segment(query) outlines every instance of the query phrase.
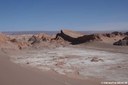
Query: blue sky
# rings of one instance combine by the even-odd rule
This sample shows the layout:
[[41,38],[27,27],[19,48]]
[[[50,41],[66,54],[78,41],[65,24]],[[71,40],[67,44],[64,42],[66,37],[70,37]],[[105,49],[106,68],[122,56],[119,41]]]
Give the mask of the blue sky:
[[65,29],[79,30],[88,31],[97,31],[116,30],[128,30],[128,0],[0,0],[0,31],[45,31]]

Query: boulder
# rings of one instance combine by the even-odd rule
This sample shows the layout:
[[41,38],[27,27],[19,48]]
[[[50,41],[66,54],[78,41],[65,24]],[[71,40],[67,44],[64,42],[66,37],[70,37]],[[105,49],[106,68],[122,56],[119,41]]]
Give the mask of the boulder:
[[99,62],[99,61],[103,62],[104,60],[97,57],[94,57],[89,61],[94,62]]

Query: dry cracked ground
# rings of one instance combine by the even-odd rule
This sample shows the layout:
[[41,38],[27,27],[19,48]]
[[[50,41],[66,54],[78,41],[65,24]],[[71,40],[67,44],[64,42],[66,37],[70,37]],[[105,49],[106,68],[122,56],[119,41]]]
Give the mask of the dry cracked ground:
[[38,68],[44,71],[47,70],[52,70],[60,74],[65,75],[69,77],[78,78],[84,79],[92,77],[97,78],[105,79],[111,81],[128,81],[128,54],[126,53],[113,52],[98,50],[91,49],[85,48],[78,48],[72,47],[68,46],[70,47],[60,47],[48,49],[40,49],[26,50],[16,54],[11,55],[11,60],[16,63],[27,66]]

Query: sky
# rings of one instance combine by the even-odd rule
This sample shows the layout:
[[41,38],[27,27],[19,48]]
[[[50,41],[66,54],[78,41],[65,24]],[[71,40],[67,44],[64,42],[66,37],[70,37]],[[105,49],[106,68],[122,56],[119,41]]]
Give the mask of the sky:
[[128,0],[0,0],[0,31],[54,31],[62,29],[68,29],[82,31],[105,31],[128,30]]

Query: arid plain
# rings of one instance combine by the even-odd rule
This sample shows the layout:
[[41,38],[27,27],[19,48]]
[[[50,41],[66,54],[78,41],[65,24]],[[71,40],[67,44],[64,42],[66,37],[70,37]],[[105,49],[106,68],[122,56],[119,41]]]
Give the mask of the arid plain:
[[100,82],[109,81],[127,82],[128,80],[128,32],[118,32],[104,33],[100,33],[86,34],[69,30],[62,30],[58,33],[53,35],[49,35],[45,33],[35,34],[22,34],[18,35],[14,34],[5,34],[1,33],[0,36],[0,76],[0,84],[3,85],[38,85],[42,84],[47,85],[76,85],[80,84],[81,85],[99,85],[102,83]]

